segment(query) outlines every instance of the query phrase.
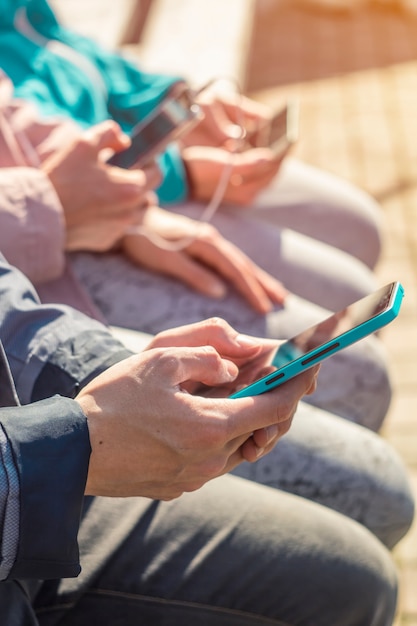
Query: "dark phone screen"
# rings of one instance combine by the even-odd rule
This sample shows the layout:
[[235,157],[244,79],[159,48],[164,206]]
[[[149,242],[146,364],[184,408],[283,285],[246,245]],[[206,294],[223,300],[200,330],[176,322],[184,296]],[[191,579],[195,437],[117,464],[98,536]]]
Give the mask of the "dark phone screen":
[[[255,382],[299,358],[306,357],[302,364],[306,366],[313,364],[321,356],[329,354],[339,346],[337,339],[343,334],[349,331],[382,313],[390,305],[396,283],[391,283],[320,322],[281,344],[248,367],[243,367],[237,380],[238,388]],[[311,356],[310,352],[322,346],[323,350]],[[278,378],[272,377],[266,384],[275,382]],[[323,345],[330,342],[330,345]]]

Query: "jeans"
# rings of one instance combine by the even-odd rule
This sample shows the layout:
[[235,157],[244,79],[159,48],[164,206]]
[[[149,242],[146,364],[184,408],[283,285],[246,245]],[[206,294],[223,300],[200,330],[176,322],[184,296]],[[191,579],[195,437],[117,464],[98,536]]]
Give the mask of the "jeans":
[[[319,504],[233,476],[228,475],[210,482],[200,490],[170,502],[159,502],[143,499],[116,499],[98,498],[93,501],[82,523],[79,537],[83,570],[79,578],[43,582],[33,598],[36,620],[27,603],[25,616],[23,594],[16,591],[17,583],[0,584],[3,617],[7,615],[6,603],[14,603],[7,626],[99,626],[250,626],[274,625],[333,626],[389,626],[393,620],[396,603],[396,574],[389,552],[372,533],[356,522]],[[5,593],[5,587],[14,587],[14,593]]]

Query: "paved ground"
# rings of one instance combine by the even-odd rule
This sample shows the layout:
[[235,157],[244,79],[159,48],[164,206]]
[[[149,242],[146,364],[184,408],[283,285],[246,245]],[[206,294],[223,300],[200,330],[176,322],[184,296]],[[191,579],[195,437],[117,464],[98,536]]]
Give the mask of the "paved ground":
[[[346,177],[377,197],[385,214],[385,251],[377,270],[381,284],[397,278],[405,285],[406,295],[400,318],[382,333],[391,358],[395,395],[383,434],[391,441],[407,463],[417,497],[417,207],[417,14],[393,11],[387,2],[351,2],[359,7],[353,11],[320,10],[318,0],[254,0],[253,39],[248,51],[246,35],[236,39],[243,47],[241,54],[247,61],[244,89],[262,100],[273,104],[290,94],[298,95],[301,102],[301,137],[295,152],[300,158]],[[401,591],[397,626],[417,626],[417,521],[412,530],[394,552],[401,576]],[[77,0],[53,0],[62,6],[75,24],[84,25],[99,34],[105,32],[93,21],[87,24],[83,19],[88,3]],[[200,47],[206,45],[206,56],[210,54],[213,40],[210,29],[194,41]],[[111,0],[93,0],[99,2],[102,21],[117,5]],[[190,55],[188,61],[196,70],[196,56]],[[193,10],[194,23],[186,25],[195,31],[197,15]],[[205,10],[218,2],[205,0]],[[334,0],[331,4],[341,6],[349,3]],[[177,7],[180,0],[171,0],[171,6]],[[221,43],[216,36],[217,57]],[[181,46],[180,34],[176,45]],[[222,0],[223,9],[229,6]]]

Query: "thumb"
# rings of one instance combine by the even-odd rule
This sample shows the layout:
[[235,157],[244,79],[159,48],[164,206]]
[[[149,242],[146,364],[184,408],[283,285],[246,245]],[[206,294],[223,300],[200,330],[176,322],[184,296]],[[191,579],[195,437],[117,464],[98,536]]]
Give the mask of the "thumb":
[[103,149],[110,148],[115,151],[119,151],[128,147],[131,141],[128,135],[123,132],[118,124],[111,119],[91,127],[85,134],[85,138],[97,154]]

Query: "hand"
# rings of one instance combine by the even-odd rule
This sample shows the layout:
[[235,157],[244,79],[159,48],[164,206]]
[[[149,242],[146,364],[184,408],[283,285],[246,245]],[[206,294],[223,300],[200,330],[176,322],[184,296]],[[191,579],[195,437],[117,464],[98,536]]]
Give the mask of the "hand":
[[207,90],[198,97],[199,104],[204,116],[197,126],[193,127],[182,140],[182,144],[186,146],[199,146],[224,147],[233,150],[240,145],[241,141],[236,142],[244,130],[246,141],[246,147],[262,146],[267,144],[267,139],[272,112],[267,106],[238,94],[231,94],[219,97]]
[[[317,371],[311,369],[273,391],[253,398],[231,399],[216,399],[193,396],[185,391],[184,384],[193,381],[212,386],[230,382],[237,374],[237,367],[233,362],[223,358],[212,345],[197,347],[154,348],[114,365],[87,385],[76,398],[87,417],[92,449],[85,494],[111,496],[140,496],[168,500],[200,487],[209,480],[229,471],[243,460],[254,460],[267,452],[290,426],[299,399],[314,388]],[[210,339],[209,328],[205,337]]]
[[188,392],[212,397],[228,397],[236,388],[236,383],[242,376],[247,377],[248,373],[252,381],[255,375],[253,371],[258,372],[270,355],[272,350],[276,349],[277,341],[268,339],[239,334],[227,322],[220,318],[213,318],[203,321],[174,328],[158,333],[147,346],[145,350],[164,347],[184,346],[191,347],[206,345],[212,345],[223,359],[230,361],[236,365],[239,370],[239,375],[228,384],[221,387],[205,389],[203,394],[201,386],[197,383],[187,383],[186,388]]
[[130,225],[140,223],[143,207],[148,204],[147,193],[160,182],[160,172],[155,163],[146,170],[125,170],[105,164],[103,156],[106,150],[120,151],[129,145],[129,139],[114,122],[109,121],[98,125],[78,137],[71,143],[47,158],[42,165],[42,169],[48,176],[57,193],[63,207],[67,232],[66,250],[79,250],[106,251],[118,243]]
[[[251,305],[254,309],[263,314],[269,312],[274,304],[282,304],[287,294],[281,283],[256,265],[238,248],[221,236],[213,226],[195,221],[186,217],[174,214],[154,206],[148,208],[144,214],[142,226],[145,230],[136,234],[126,235],[122,242],[122,249],[134,263],[163,274],[169,275],[181,280],[194,289],[210,297],[223,298],[226,292],[226,281],[232,284]],[[170,249],[168,244],[184,241],[184,247]],[[167,243],[166,249],[151,237],[156,236]]]
[[196,200],[206,202],[212,198],[217,188],[219,180],[224,172],[224,168],[230,168],[230,174],[223,200],[225,204],[247,206],[253,203],[258,194],[269,185],[276,175],[286,152],[277,157],[269,148],[253,148],[240,153],[231,153],[221,148],[215,148],[195,146],[184,148],[181,153],[190,181],[190,194]]

